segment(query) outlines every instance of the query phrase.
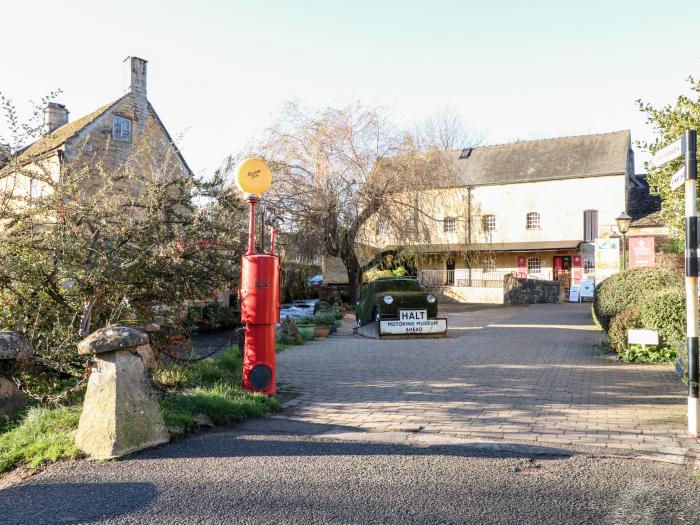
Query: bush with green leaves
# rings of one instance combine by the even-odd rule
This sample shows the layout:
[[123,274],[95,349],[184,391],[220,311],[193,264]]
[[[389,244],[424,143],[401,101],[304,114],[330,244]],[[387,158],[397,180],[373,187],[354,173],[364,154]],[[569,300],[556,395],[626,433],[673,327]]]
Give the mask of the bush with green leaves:
[[642,322],[640,318],[640,306],[636,304],[630,306],[614,317],[610,325],[608,335],[610,344],[617,353],[622,357],[628,348],[627,335],[628,329],[642,328]]
[[640,320],[643,328],[658,331],[659,337],[659,349],[672,349],[674,354],[678,344],[684,340],[686,329],[686,314],[685,295],[683,291],[675,289],[670,289],[648,294],[642,301],[640,309]]
[[651,292],[668,289],[682,290],[682,277],[669,270],[657,268],[635,268],[625,270],[610,277],[599,283],[596,288],[593,308],[595,317],[603,329],[608,332],[613,318],[633,304],[640,304],[644,296]]

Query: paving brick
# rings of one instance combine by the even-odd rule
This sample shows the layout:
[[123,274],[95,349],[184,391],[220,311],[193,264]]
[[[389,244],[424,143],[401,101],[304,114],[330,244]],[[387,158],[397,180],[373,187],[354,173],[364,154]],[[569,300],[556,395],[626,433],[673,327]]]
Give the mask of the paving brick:
[[290,417],[321,424],[339,424],[375,430],[424,428],[432,430],[480,437],[587,444],[671,454],[683,450],[700,451],[700,443],[685,436],[686,391],[670,366],[623,365],[598,353],[594,346],[602,340],[602,333],[593,329],[589,305],[567,304],[488,309],[475,312],[448,314],[448,325],[458,328],[504,324],[476,330],[456,330],[443,340],[373,340],[343,335],[288,349],[278,356],[278,381],[296,386],[301,394],[285,406]]

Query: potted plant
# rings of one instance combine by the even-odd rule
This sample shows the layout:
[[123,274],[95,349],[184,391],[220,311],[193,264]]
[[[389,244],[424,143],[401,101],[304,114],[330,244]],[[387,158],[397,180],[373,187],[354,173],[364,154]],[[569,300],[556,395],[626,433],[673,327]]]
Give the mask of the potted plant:
[[295,323],[304,341],[310,340],[314,338],[315,326],[315,320],[313,317],[306,316],[295,319]]
[[316,315],[314,319],[315,323],[315,328],[314,337],[319,338],[324,338],[329,336],[330,330],[329,316],[326,313],[321,313]]
[[315,319],[316,324],[315,327],[315,337],[327,337],[331,333],[335,331],[334,317],[331,313],[327,312],[316,314]]

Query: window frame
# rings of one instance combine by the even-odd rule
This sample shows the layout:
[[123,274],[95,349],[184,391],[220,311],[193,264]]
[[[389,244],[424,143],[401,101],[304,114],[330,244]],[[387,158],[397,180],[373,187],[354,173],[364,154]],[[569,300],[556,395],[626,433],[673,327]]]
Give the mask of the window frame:
[[492,257],[486,257],[483,262],[482,267],[482,273],[492,273],[497,271],[497,265],[495,257],[491,256]]
[[531,211],[526,214],[526,230],[541,230],[541,217],[540,213],[535,211]]
[[456,217],[452,216],[446,216],[443,220],[443,233],[451,233],[456,231]]
[[496,230],[496,214],[482,214],[481,221],[482,231],[487,232],[492,232]]
[[[526,267],[527,275],[542,275],[543,259],[539,257],[528,257],[526,261]],[[535,264],[531,265],[531,261],[537,262],[536,266],[535,268]]]
[[[115,141],[119,142],[132,143],[132,123],[131,119],[117,115],[115,115],[113,121],[112,132],[112,136]],[[128,128],[125,134],[124,127]]]

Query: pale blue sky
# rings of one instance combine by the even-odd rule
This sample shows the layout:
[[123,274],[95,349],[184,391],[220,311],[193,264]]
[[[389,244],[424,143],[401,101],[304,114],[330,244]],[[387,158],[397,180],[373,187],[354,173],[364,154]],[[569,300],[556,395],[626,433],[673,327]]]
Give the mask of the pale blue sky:
[[688,88],[684,80],[689,74],[700,75],[700,10],[694,1],[496,1],[271,1],[57,1],[5,0],[2,7],[0,90],[21,105],[57,87],[64,91],[57,101],[67,104],[73,120],[122,95],[122,59],[131,54],[149,60],[148,96],[172,134],[185,133],[180,146],[196,173],[214,170],[229,152],[235,152],[268,125],[283,102],[296,97],[309,106],[343,105],[357,100],[387,107],[399,124],[410,125],[446,105],[456,109],[471,128],[483,132],[489,144],[521,139],[631,129],[634,140],[651,136],[634,102],[638,97],[656,104],[669,103]]

